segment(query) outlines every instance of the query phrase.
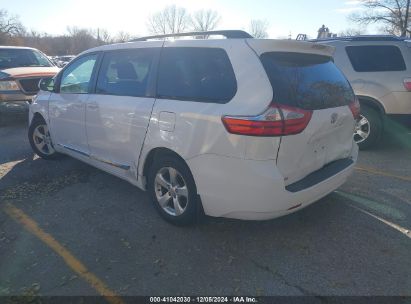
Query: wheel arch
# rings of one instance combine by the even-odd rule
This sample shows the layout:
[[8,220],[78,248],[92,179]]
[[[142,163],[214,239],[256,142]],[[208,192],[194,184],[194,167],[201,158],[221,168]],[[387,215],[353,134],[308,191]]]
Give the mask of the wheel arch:
[[205,213],[202,200],[200,195],[198,194],[198,190],[196,181],[192,172],[185,159],[179,154],[171,149],[164,147],[156,147],[149,151],[144,159],[143,167],[142,172],[143,186],[147,191],[147,182],[149,171],[151,166],[154,162],[156,158],[163,156],[171,156],[175,157],[183,162],[187,168],[187,169],[193,180],[196,193],[194,194],[196,195],[198,204],[196,209],[196,217],[199,221]]
[[171,149],[164,147],[156,147],[158,148],[154,148],[149,151],[144,159],[143,166],[142,175],[145,180],[147,180],[148,173],[151,166],[154,162],[154,160],[158,157],[165,156],[167,155],[176,157],[185,163],[188,168],[189,169],[191,174],[192,174],[190,169],[186,161],[176,152]]
[[[44,159],[50,160],[54,160],[60,158],[61,156],[56,150],[52,142],[46,143],[48,149],[46,151],[36,145],[34,138],[34,132],[38,125],[47,125],[47,121],[44,117],[41,112],[33,112],[29,125],[28,132],[28,136],[29,142],[34,152],[39,156]],[[43,135],[50,136],[50,134],[46,135],[44,127],[43,129]],[[43,138],[43,142],[46,140]]]
[[35,112],[33,115],[32,120],[31,118],[30,124],[34,121],[38,119],[41,119],[46,122],[46,120],[44,116],[39,112]]
[[386,113],[385,109],[381,102],[380,102],[374,98],[367,96],[357,95],[359,101],[361,105],[364,105],[372,108],[376,110],[382,116],[384,116]]

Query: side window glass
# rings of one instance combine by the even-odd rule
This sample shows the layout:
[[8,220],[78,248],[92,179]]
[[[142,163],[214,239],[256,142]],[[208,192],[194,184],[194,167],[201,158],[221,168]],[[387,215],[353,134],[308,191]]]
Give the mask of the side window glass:
[[371,46],[350,46],[346,47],[346,51],[354,69],[357,72],[373,72],[396,71],[402,71],[406,70],[404,59],[399,48],[395,46],[385,45],[375,45]]
[[60,88],[60,93],[69,93],[76,94],[87,93],[89,92],[90,82],[93,71],[97,58],[96,54],[86,56],[82,57],[76,60],[64,71],[61,79]]
[[237,84],[233,68],[227,54],[223,49],[215,48],[171,47],[163,48],[159,69],[158,88],[158,94],[160,98],[215,103],[227,103],[233,98],[237,90]]
[[101,94],[123,96],[131,96],[140,97],[147,96],[147,89],[149,78],[150,70],[155,53],[153,49],[145,48],[143,49],[136,49],[120,50],[106,53],[104,57],[97,81],[96,93]]

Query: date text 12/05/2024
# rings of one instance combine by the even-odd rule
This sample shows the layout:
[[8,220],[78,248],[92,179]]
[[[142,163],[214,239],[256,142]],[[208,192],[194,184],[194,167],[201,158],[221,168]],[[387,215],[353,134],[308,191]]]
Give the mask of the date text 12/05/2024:
[[150,297],[149,300],[150,303],[258,303],[257,298],[253,297],[234,296],[232,297],[200,297],[202,296],[194,297],[188,297],[182,296],[184,297]]

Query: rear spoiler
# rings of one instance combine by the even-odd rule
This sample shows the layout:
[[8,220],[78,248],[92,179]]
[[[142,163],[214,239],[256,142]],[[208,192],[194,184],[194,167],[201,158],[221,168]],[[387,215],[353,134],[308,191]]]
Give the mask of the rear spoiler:
[[335,47],[319,43],[315,43],[306,41],[284,40],[263,39],[246,39],[247,44],[259,55],[260,55],[266,52],[288,52],[301,53],[321,55],[329,57],[333,57],[335,51]]

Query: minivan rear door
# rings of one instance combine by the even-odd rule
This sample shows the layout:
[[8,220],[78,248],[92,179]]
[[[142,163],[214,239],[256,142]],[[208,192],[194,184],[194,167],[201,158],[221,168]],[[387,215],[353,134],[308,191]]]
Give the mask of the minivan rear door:
[[298,46],[288,50],[283,48],[277,51],[275,47],[263,50],[259,56],[273,88],[273,102],[306,110],[312,111],[312,119],[301,134],[282,136],[277,158],[277,166],[284,177],[286,185],[296,182],[313,172],[334,161],[349,157],[353,146],[353,133],[355,122],[353,115],[348,105],[355,100],[351,86],[343,75],[333,62],[332,57],[323,50],[318,51],[308,43],[304,43],[299,51]]

